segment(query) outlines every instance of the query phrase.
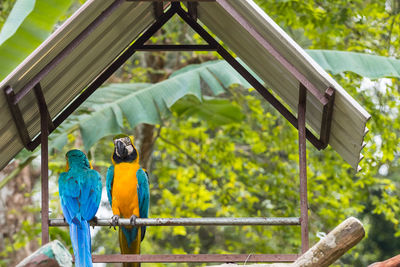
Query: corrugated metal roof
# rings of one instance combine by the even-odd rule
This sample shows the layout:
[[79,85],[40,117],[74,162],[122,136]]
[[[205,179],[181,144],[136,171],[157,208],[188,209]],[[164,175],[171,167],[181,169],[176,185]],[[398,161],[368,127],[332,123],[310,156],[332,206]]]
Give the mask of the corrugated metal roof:
[[[41,82],[45,97],[51,117],[54,118],[108,65],[145,29],[156,20],[153,15],[153,7],[151,2],[123,2],[121,5],[91,33],[89,38],[83,41],[69,56],[47,75]],[[89,0],[37,49],[9,75],[0,83],[1,90],[8,85],[17,92],[77,36],[100,14],[115,1],[111,0]],[[0,98],[0,111],[3,118],[0,122],[0,169],[4,167],[23,147],[3,93]],[[35,137],[40,131],[40,117],[34,94],[30,92],[19,104],[22,113],[31,138]]]
[[[201,21],[215,34],[235,53],[262,78],[265,83],[275,92],[295,111],[297,110],[299,91],[299,84],[296,78],[274,58],[256,38],[238,22],[238,16],[244,17],[249,27],[254,29],[257,33],[277,50],[311,82],[323,93],[329,86],[336,89],[332,124],[329,144],[351,165],[356,169],[360,160],[360,152],[362,148],[366,123],[370,115],[327,73],[261,9],[252,0],[235,1],[217,0],[217,4],[204,2],[199,4],[198,14]],[[322,114],[322,105],[314,97],[308,97],[306,117],[308,125],[316,132],[320,133]]]
[[[257,6],[251,0],[217,0],[213,2],[199,2],[198,11],[199,19],[251,68],[295,111],[297,110],[299,83],[293,75],[270,55],[261,41],[254,36],[254,32],[273,46],[277,50],[311,82],[322,94],[330,86],[335,88],[336,92],[330,140],[329,144],[348,162],[355,168],[358,167],[366,123],[370,115],[350,96],[281,29]],[[155,21],[152,2],[99,0],[89,0],[4,80],[0,84],[0,90],[10,85],[16,93],[33,77],[38,73],[100,14],[115,2],[122,2],[84,41],[42,79],[41,83],[50,114],[53,119],[130,44],[136,38]],[[23,147],[3,93],[0,97],[0,111],[3,118],[0,122],[0,169],[4,167]],[[29,92],[19,103],[30,137],[35,137],[40,131],[40,117],[33,92]],[[322,110],[322,105],[316,98],[308,97],[307,108],[307,123],[315,132],[320,133]],[[238,21],[238,17],[245,18],[245,25]],[[254,31],[253,34],[249,32],[249,28]]]

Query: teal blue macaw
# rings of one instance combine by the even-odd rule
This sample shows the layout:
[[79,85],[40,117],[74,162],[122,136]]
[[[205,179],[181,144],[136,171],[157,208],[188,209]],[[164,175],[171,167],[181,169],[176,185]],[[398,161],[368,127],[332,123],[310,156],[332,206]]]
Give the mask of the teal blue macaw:
[[94,218],[100,204],[102,187],[101,178],[100,174],[96,171],[92,169],[90,164],[85,154],[81,150],[69,150],[66,155],[67,163],[66,172],[61,173],[58,181],[59,185],[59,192],[61,204],[64,216],[70,227],[70,236],[75,258],[75,265],[78,267],[89,267],[93,266],[92,262],[91,251],[90,226],[88,222]]
[[[139,155],[137,150],[133,143],[133,138],[125,135],[119,135],[114,138],[114,152],[111,158],[113,165],[109,167],[106,179],[106,186],[108,198],[113,212],[112,221],[115,228],[120,217],[125,218],[130,218],[132,224],[138,218],[147,218],[149,210],[149,185],[148,176],[145,170],[140,167],[139,162]],[[145,236],[146,226],[138,227],[126,226],[128,227],[120,227],[119,232],[119,241],[122,254],[140,254],[140,245]],[[124,263],[123,267],[140,266],[138,263]]]

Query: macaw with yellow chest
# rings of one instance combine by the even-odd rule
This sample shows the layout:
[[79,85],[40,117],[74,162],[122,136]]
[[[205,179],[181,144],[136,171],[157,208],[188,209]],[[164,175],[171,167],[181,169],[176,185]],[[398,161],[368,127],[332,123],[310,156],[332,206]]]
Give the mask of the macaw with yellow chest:
[[[149,185],[148,176],[144,169],[139,166],[139,155],[137,150],[133,143],[133,138],[125,135],[119,135],[114,138],[114,151],[112,157],[112,161],[113,165],[109,167],[106,179],[106,185],[108,198],[113,212],[112,223],[115,228],[120,218],[130,218],[131,225],[135,223],[136,218],[147,218],[149,210]],[[119,229],[119,241],[122,254],[140,254],[140,242],[145,238],[146,227],[122,226]],[[123,267],[134,266],[140,266],[140,264],[124,263]]]
[[100,204],[102,188],[101,177],[97,171],[93,170],[85,154],[79,150],[75,149],[67,152],[66,157],[67,161],[66,172],[61,173],[58,180],[60,201],[64,216],[69,225],[70,231],[70,236],[75,258],[75,266],[80,267],[92,267],[90,227],[89,221],[95,219],[95,215],[98,209]]

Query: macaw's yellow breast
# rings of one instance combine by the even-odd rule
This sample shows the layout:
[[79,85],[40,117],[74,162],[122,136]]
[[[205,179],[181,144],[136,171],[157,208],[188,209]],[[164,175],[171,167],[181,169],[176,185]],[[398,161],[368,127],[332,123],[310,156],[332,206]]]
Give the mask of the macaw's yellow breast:
[[[116,208],[119,209],[120,213],[123,218],[129,218],[134,214],[139,217],[139,204],[137,192],[137,186],[138,182],[137,179],[136,174],[139,168],[139,163],[119,163],[114,166],[114,180],[112,190],[113,205],[112,209]],[[114,208],[114,202],[118,206]]]

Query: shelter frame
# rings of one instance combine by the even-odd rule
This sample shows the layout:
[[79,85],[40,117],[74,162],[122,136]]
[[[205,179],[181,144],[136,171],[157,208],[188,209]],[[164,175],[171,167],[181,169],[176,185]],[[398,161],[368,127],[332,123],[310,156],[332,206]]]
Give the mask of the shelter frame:
[[[297,118],[272,94],[239,62],[197,22],[197,1],[214,1],[212,0],[195,0],[187,2],[188,11],[183,10],[181,1],[171,1],[167,3],[160,1],[153,1],[154,12],[157,19],[149,28],[126,49],[52,122],[40,84],[41,79],[73,50],[108,16],[124,1],[149,1],[147,0],[117,0],[103,12],[64,49],[35,76],[16,94],[10,86],[6,87],[4,92],[21,140],[27,149],[32,150],[41,144],[42,222],[42,244],[49,242],[49,226],[66,226],[66,223],[55,219],[49,220],[48,169],[48,135],[55,129],[70,115],[121,66],[137,51],[216,51],[241,75],[298,130],[299,144],[300,194],[300,218],[218,218],[146,219],[138,219],[136,225],[156,225],[160,226],[171,225],[301,225],[301,253],[309,249],[307,187],[306,138],[319,150],[328,146],[335,90],[331,87],[326,89],[325,94],[321,94],[312,83],[265,40],[258,38],[264,46],[299,82],[299,98],[297,114]],[[94,262],[286,262],[293,261],[300,255],[294,254],[237,254],[215,255],[209,254],[189,255],[93,255]],[[179,16],[199,34],[209,44],[205,45],[148,45],[144,44],[165,24],[176,14]],[[17,102],[33,89],[34,90],[40,113],[41,133],[31,141]],[[319,100],[323,107],[323,113],[321,131],[318,139],[306,126],[306,101],[308,92]],[[257,33],[236,11],[227,9],[257,40]],[[99,220],[95,225],[111,225],[111,220]],[[128,225],[129,221],[121,220],[120,225]],[[165,11],[167,5],[171,6]]]

